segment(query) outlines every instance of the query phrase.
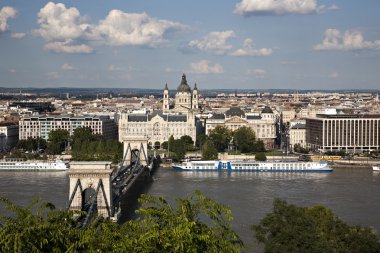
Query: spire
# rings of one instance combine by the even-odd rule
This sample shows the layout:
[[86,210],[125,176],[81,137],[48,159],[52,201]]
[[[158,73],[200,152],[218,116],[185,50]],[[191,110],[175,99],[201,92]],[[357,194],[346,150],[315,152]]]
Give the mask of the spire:
[[195,81],[194,88],[193,90],[197,90],[197,83]]
[[182,79],[181,83],[186,84],[187,84],[186,76],[183,72]]
[[168,86],[166,82],[164,90],[168,90]]

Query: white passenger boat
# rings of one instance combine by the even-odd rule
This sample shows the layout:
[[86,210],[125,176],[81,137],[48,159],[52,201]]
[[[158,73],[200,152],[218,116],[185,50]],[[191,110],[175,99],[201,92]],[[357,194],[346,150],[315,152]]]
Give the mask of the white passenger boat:
[[373,166],[372,167],[373,171],[380,171],[380,165],[375,165]]
[[28,161],[6,160],[0,160],[0,171],[63,171],[68,169],[68,168],[67,164],[63,161],[59,160],[53,161],[40,161],[38,160]]
[[172,164],[173,168],[180,171],[226,171],[230,172],[237,171],[268,172],[331,172],[332,170],[326,162],[269,162],[247,161],[186,161],[180,164]]

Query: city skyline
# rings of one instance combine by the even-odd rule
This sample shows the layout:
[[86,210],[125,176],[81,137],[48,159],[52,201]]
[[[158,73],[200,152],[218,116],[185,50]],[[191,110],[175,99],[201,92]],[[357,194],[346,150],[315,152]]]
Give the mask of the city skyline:
[[64,1],[58,2],[38,1],[1,1],[0,6],[0,87],[32,87],[39,88],[54,87],[99,88],[143,88],[162,89],[167,82],[170,89],[177,89],[182,73],[186,73],[191,87],[197,82],[199,89],[379,89],[380,69],[380,20],[377,14],[380,5],[379,1],[259,0],[239,0],[226,2],[212,1],[191,1],[179,2],[164,0],[155,2],[147,1],[109,1],[105,3],[98,1]]

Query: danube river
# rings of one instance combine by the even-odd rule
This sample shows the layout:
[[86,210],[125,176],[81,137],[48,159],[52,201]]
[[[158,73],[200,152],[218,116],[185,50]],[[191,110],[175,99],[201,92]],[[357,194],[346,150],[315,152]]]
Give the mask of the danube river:
[[[172,200],[175,196],[184,197],[191,195],[197,188],[206,195],[230,207],[234,218],[233,223],[233,228],[241,237],[248,246],[253,244],[253,236],[250,226],[257,223],[272,207],[273,198],[280,198],[297,205],[306,206],[321,204],[331,208],[337,215],[350,224],[359,224],[372,227],[380,232],[380,173],[362,169],[336,169],[331,173],[293,173],[239,172],[230,174],[214,172],[178,172],[168,168],[159,168],[154,175],[154,182],[145,187],[140,187],[140,191],[147,192],[154,195],[160,195]],[[68,177],[66,172],[43,173],[27,172],[0,172],[0,195],[8,197],[17,204],[26,205],[35,197],[40,197],[45,201],[53,202],[58,208],[64,208],[68,201]],[[123,207],[131,211],[131,206],[124,203]],[[131,215],[126,213],[124,217]]]

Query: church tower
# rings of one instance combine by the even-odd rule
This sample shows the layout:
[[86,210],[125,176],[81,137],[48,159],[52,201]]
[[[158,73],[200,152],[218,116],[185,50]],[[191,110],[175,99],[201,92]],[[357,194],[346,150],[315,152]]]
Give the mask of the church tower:
[[196,109],[194,110],[198,109],[199,94],[198,93],[197,85],[195,82],[194,88],[192,92],[192,108],[193,110]]
[[165,112],[169,111],[169,92],[168,88],[167,83],[166,83],[163,94],[163,111]]
[[185,73],[184,75],[183,73],[181,82],[177,89],[177,92],[175,98],[175,106],[174,110],[177,112],[188,112],[191,108],[192,110],[192,104],[191,99],[192,101],[192,95],[190,87],[187,82]]

